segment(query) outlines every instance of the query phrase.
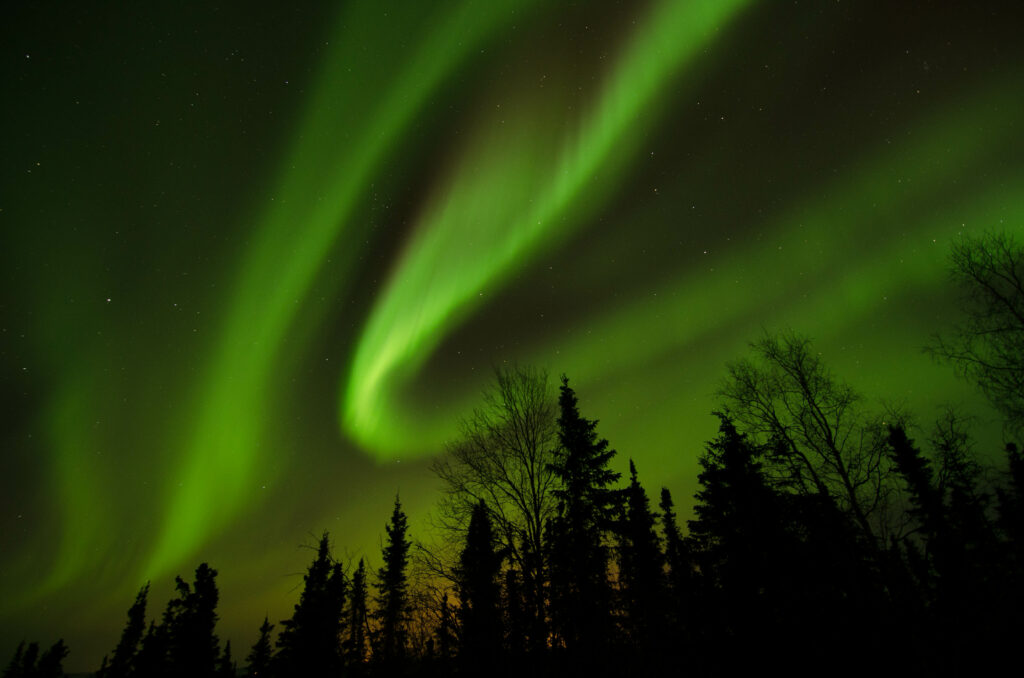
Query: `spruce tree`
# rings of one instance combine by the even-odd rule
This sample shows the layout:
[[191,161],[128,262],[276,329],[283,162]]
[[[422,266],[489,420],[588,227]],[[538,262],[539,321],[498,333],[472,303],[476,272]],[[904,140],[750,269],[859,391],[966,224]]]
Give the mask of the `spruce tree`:
[[267,616],[259,629],[259,636],[247,657],[246,675],[252,678],[269,676],[273,659],[273,648],[271,642],[271,634],[275,625],[269,623]]
[[232,659],[230,641],[226,641],[223,653],[218,661],[216,674],[218,678],[233,678],[236,674],[236,666]]
[[[689,631],[689,620],[696,602],[696,583],[692,560],[677,524],[673,500],[669,489],[663,487],[660,495],[661,529],[664,546],[664,554],[667,570],[665,581],[667,589],[666,632],[678,638]],[[689,639],[683,639],[684,644]]]
[[218,618],[216,612],[219,596],[215,581],[217,571],[202,562],[196,570],[192,587],[180,577],[175,578],[179,597],[176,602],[177,612],[170,628],[168,661],[172,675],[185,675],[197,678],[211,678],[215,675],[217,660],[220,654],[218,638],[215,634],[215,628]]
[[498,579],[502,558],[495,550],[495,537],[486,504],[481,500],[473,510],[468,528],[465,546],[461,554],[457,571],[458,587],[460,602],[459,612],[460,628],[460,663],[467,674],[480,674],[499,663],[502,646],[502,629],[500,605],[500,588]]
[[282,629],[277,642],[276,668],[278,673],[285,676],[335,675],[341,669],[341,646],[342,618],[347,586],[342,565],[334,562],[330,552],[329,536],[325,531],[319,542],[316,556],[304,577],[304,588],[299,601],[295,606],[292,618],[282,622]]
[[170,675],[168,664],[169,633],[168,629],[176,609],[171,600],[166,607],[160,624],[151,621],[146,634],[143,638],[135,664],[135,675],[156,678]]
[[367,649],[367,581],[365,561],[361,558],[352,577],[347,624],[347,637],[344,648],[345,662],[353,673],[360,673],[366,661]]
[[596,421],[583,418],[580,414],[575,393],[563,374],[559,400],[560,415],[558,421],[560,448],[551,467],[559,482],[557,515],[549,524],[549,554],[551,597],[551,616],[558,643],[570,650],[570,661],[592,664],[600,663],[612,639],[611,591],[608,579],[608,552],[604,535],[612,526],[621,504],[621,492],[611,487],[621,476],[607,467],[616,452],[609,448],[607,440],[597,438]]
[[385,527],[387,538],[383,551],[383,567],[379,570],[376,584],[377,594],[376,599],[377,609],[375,614],[379,629],[374,649],[374,659],[381,665],[392,669],[404,662],[408,649],[408,629],[410,609],[406,568],[408,564],[410,543],[407,537],[407,518],[402,509],[397,495],[389,523]]
[[[3,678],[19,678],[24,675],[24,657],[26,650],[26,644],[24,640],[19,643],[13,656],[2,674]],[[36,652],[38,652],[38,646],[36,646]]]
[[34,676],[38,678],[64,678],[63,663],[69,652],[68,648],[64,643],[63,639],[61,639],[41,654]]
[[450,665],[456,649],[457,641],[453,610],[446,591],[442,596],[439,606],[439,621],[436,633],[436,664],[441,675],[447,675],[451,670]]
[[3,678],[27,678],[34,671],[39,652],[39,646],[37,642],[32,642],[26,645],[25,641],[21,641],[18,646],[14,655],[2,674]]
[[650,509],[648,497],[638,478],[634,462],[629,460],[630,484],[626,491],[625,514],[618,530],[619,538],[619,574],[623,607],[626,617],[625,626],[634,648],[639,648],[642,655],[659,646],[664,623],[664,559],[655,529],[656,516]]
[[[709,588],[704,610],[716,615],[705,622],[707,650],[729,673],[752,669],[757,657],[770,651],[774,643],[784,642],[780,636],[786,626],[802,620],[797,618],[776,619],[778,607],[791,601],[794,590],[783,585],[800,564],[794,556],[798,546],[788,533],[789,523],[783,500],[768,484],[760,460],[766,452],[741,435],[727,416],[717,413],[721,422],[719,436],[709,444],[699,462],[702,468],[698,478],[702,488],[696,495],[695,518],[689,522],[690,542],[703,578]],[[734,654],[731,647],[745,647],[744,653]]]
[[141,588],[127,614],[128,620],[110,661],[104,673],[104,678],[127,678],[134,675],[135,662],[146,627],[145,622],[149,585],[148,583]]
[[27,645],[24,641],[19,644],[14,655],[2,674],[2,678],[63,678],[63,660],[68,656],[68,650],[62,638],[40,654],[40,648],[38,642],[32,642]]

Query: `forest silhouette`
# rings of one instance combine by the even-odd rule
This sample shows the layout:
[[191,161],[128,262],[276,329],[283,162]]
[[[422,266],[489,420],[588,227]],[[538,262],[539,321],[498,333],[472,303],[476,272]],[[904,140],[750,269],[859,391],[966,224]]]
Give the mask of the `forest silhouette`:
[[[158,615],[150,614],[148,583],[129,607],[123,633],[96,673],[97,678],[390,676],[727,675],[773,670],[797,675],[982,674],[1018,664],[1024,582],[1024,460],[1017,445],[1024,423],[1024,249],[1007,235],[990,234],[959,241],[953,248],[951,274],[963,293],[964,322],[933,339],[929,351],[983,391],[1004,419],[1002,454],[976,454],[968,417],[950,409],[930,427],[915,427],[908,412],[872,405],[831,373],[806,336],[766,334],[751,345],[751,355],[730,364],[718,395],[719,434],[704,447],[691,520],[680,526],[673,496],[661,487],[656,508],[632,459],[627,480],[610,467],[616,452],[584,413],[569,379],[563,375],[556,397],[544,372],[523,366],[499,369],[479,408],[461,424],[461,433],[432,466],[441,483],[435,545],[414,544],[398,495],[386,527],[379,571],[335,559],[327,532],[320,539],[290,619],[253,621],[259,639],[239,661],[217,635],[217,571],[202,563],[190,583],[177,577],[176,594]],[[61,641],[42,653],[37,643],[19,644],[3,678],[58,677],[68,650]]]

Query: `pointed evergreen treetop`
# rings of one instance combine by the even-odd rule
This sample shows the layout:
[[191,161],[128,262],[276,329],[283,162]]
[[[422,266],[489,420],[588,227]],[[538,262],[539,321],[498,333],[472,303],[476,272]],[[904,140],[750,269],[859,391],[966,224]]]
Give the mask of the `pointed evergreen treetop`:
[[602,528],[611,525],[615,508],[619,505],[620,491],[609,487],[620,480],[621,474],[606,468],[617,451],[610,449],[607,439],[599,439],[596,430],[598,420],[590,420],[581,416],[576,395],[571,387],[567,376],[563,375],[559,399],[560,414],[558,420],[559,438],[563,450],[552,467],[564,486],[555,493],[562,505],[562,514],[572,522],[594,522]]
[[140,589],[133,604],[128,611],[128,621],[123,631],[118,644],[104,674],[105,678],[125,678],[134,672],[134,665],[146,627],[145,621],[149,586],[149,582]]
[[329,535],[325,532],[318,545],[317,555],[304,577],[304,589],[291,619],[282,622],[282,629],[277,642],[277,666],[284,675],[313,675],[319,672],[335,672],[341,665],[340,635],[341,631],[341,617],[346,595],[347,583],[341,563],[335,563],[330,551]]
[[264,621],[259,630],[259,636],[246,659],[246,675],[251,676],[269,676],[270,669],[273,656],[273,649],[270,636],[275,625],[270,623],[266,615]]
[[378,591],[376,616],[380,623],[378,644],[375,648],[375,656],[386,664],[405,658],[408,642],[408,624],[410,614],[408,596],[407,568],[409,556],[410,543],[407,537],[407,518],[396,495],[393,513],[386,527],[387,542],[383,549],[384,566],[379,570],[376,586]]

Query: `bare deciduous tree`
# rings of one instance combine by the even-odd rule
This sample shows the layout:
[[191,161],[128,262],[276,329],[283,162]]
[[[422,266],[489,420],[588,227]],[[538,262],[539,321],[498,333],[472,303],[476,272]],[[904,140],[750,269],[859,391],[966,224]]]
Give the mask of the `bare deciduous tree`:
[[963,305],[966,318],[949,333],[936,336],[931,347],[927,349],[935,358],[953,365],[960,375],[977,384],[985,395],[1003,415],[1013,433],[1020,434],[1024,428],[1024,248],[1011,235],[991,233],[975,237],[964,236],[953,245],[951,255],[951,275],[963,292]]
[[752,344],[758,360],[745,359],[730,365],[728,378],[719,392],[728,414],[743,432],[774,451],[766,469],[775,484],[795,492],[830,497],[859,527],[867,538],[877,541],[884,537],[886,504],[889,494],[885,428],[879,416],[873,416],[866,411],[859,395],[831,375],[817,354],[811,350],[809,339],[790,334],[779,337],[767,336]]
[[540,554],[545,521],[554,514],[555,501],[552,495],[555,480],[548,467],[557,446],[555,406],[545,373],[529,368],[496,369],[494,383],[483,395],[484,405],[461,423],[460,437],[446,446],[446,453],[431,466],[444,485],[441,506],[441,519],[444,527],[464,533],[474,506],[482,500],[486,502],[493,522],[510,557],[519,562],[524,548]]
[[432,469],[443,483],[439,512],[439,525],[451,535],[450,543],[462,545],[473,507],[484,501],[505,557],[521,572],[532,597],[531,604],[534,620],[543,618],[543,574],[544,532],[546,521],[555,514],[556,502],[553,493],[557,482],[550,469],[558,443],[555,404],[546,373],[531,367],[496,368],[494,382],[483,394],[483,406],[462,422],[460,438],[446,446],[446,454],[433,464]]

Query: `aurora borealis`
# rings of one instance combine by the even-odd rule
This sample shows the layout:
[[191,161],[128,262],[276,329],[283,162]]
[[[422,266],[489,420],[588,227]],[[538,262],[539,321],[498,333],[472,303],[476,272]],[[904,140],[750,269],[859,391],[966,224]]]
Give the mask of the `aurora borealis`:
[[204,559],[220,571],[222,637],[247,648],[263,615],[284,618],[310,553],[298,547],[326,528],[346,556],[378,558],[378,539],[397,489],[416,530],[424,530],[437,485],[426,467],[474,404],[495,363],[517,362],[569,373],[587,415],[650,486],[669,485],[681,506],[692,493],[697,455],[716,427],[713,392],[725,369],[763,329],[791,328],[811,335],[828,363],[872,399],[906,403],[926,422],[940,403],[957,402],[986,422],[991,415],[972,390],[920,352],[930,335],[956,320],[955,294],[944,271],[949,242],[960,232],[993,229],[1024,234],[1024,55],[1014,3],[784,3],[723,0],[570,3],[503,0],[423,3],[378,1],[275,6],[193,3],[111,8],[16,2],[3,23],[2,306],[0,345],[5,416],[0,524],[0,640],[7,649],[23,637],[69,642],[69,667],[93,668],[114,643],[135,590],[152,578],[155,601]]

